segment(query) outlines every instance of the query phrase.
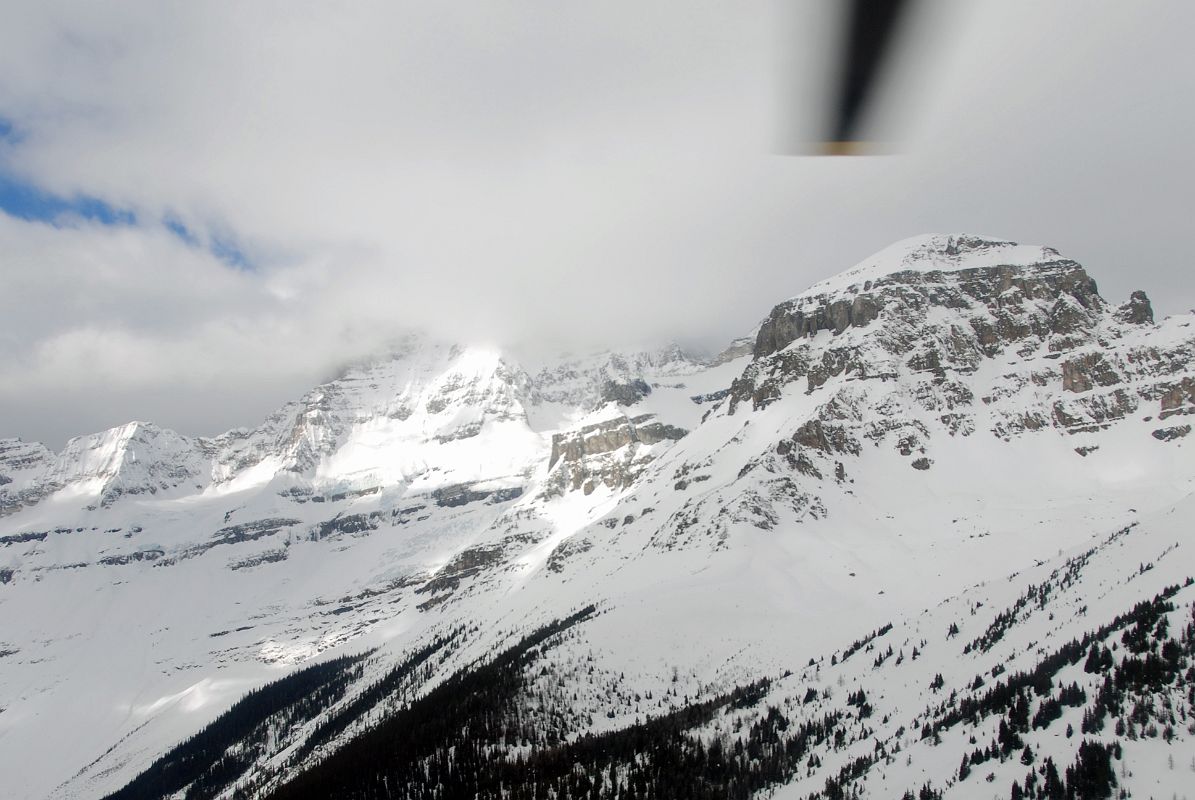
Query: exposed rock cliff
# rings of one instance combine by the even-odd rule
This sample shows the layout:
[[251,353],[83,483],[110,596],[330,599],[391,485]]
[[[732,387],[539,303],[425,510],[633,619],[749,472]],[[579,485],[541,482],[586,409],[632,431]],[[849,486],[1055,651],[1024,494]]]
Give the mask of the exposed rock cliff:
[[601,483],[612,489],[624,489],[632,485],[650,458],[648,450],[654,444],[680,439],[688,431],[655,420],[654,415],[641,415],[633,418],[622,416],[565,433],[554,434],[548,467],[551,474],[549,481],[557,491],[582,489],[588,495]]

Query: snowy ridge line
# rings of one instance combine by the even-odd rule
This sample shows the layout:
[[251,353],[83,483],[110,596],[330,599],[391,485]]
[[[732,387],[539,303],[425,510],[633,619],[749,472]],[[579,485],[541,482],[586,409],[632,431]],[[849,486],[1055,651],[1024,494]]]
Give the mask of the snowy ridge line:
[[793,298],[795,300],[860,288],[866,283],[901,273],[943,273],[1004,267],[1018,269],[1033,269],[1058,263],[1073,265],[1052,248],[1019,244],[986,236],[927,234],[899,241],[867,259],[859,265],[818,283]]

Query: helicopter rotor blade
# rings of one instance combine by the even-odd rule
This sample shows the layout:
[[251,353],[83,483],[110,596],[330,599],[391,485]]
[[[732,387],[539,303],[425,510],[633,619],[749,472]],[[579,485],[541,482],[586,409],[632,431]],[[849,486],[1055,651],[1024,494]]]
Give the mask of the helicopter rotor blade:
[[885,66],[885,56],[890,49],[903,15],[907,16],[908,8],[913,5],[913,0],[846,0],[849,4],[847,15],[840,68],[840,82],[834,110],[832,126],[827,144],[847,148],[860,141],[861,127],[868,104],[873,99]]

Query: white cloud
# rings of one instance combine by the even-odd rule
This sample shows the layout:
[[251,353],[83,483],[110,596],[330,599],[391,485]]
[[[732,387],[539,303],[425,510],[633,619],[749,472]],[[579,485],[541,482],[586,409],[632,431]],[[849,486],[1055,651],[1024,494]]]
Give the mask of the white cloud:
[[[832,161],[774,156],[776,40],[798,50],[816,47],[817,29],[777,38],[775,6],[767,3],[438,4],[412,3],[26,3],[7,10],[0,34],[0,111],[26,138],[7,150],[7,166],[57,193],[83,192],[138,212],[139,228],[51,227],[0,218],[0,418],[1,432],[51,439],[142,415],[198,433],[255,421],[266,409],[406,326],[464,338],[546,338],[576,343],[674,336],[725,339],[746,330],[778,300],[900,237],[930,230],[976,230],[1054,245],[1088,264],[1112,299],[1145,287],[1164,312],[1195,304],[1184,260],[1195,113],[1183,100],[1195,90],[1195,59],[1183,38],[1195,20],[1195,6],[1183,0],[982,1],[968,14],[941,0],[929,4],[943,21],[916,43],[928,58],[917,80],[906,155]],[[169,215],[206,236],[234,237],[258,268],[239,273],[170,236],[154,223]]]

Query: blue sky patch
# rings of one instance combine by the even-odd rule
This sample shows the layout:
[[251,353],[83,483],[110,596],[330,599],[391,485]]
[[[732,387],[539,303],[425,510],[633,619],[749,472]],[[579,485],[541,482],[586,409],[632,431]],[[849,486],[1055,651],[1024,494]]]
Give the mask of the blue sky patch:
[[132,211],[115,207],[97,198],[84,195],[67,198],[45,192],[33,185],[0,171],[0,210],[10,216],[30,221],[39,221],[57,224],[59,220],[69,217],[81,218],[107,225],[136,225],[136,216]]
[[254,266],[245,254],[233,240],[221,237],[212,237],[209,249],[214,256],[229,266],[242,271],[252,271]]
[[[118,207],[96,197],[84,194],[68,197],[45,191],[33,183],[11,173],[0,158],[0,213],[26,221],[47,223],[56,226],[80,219],[108,226],[134,226],[141,223],[133,210]],[[249,272],[255,267],[233,237],[212,235],[205,247],[213,256],[231,268]],[[165,216],[160,223],[172,234],[189,247],[204,248],[204,239],[174,216]],[[4,147],[18,144],[22,136],[9,120],[0,116],[0,156]]]
[[201,243],[198,237],[184,224],[176,218],[168,216],[163,219],[163,225],[167,230],[189,246],[198,247]]
[[[71,217],[85,219],[107,225],[136,225],[136,216],[132,211],[115,207],[95,197],[84,195],[66,197],[46,192],[32,183],[13,174],[0,162],[0,211],[19,219],[57,224],[61,219]],[[24,138],[10,120],[0,116],[0,146],[11,146],[17,144]]]
[[[238,246],[232,238],[213,235],[209,240],[207,248],[210,253],[229,267],[243,271],[251,271],[255,269],[254,265]],[[203,247],[203,240],[198,234],[176,217],[168,216],[162,219],[163,226],[178,239],[190,247]]]

